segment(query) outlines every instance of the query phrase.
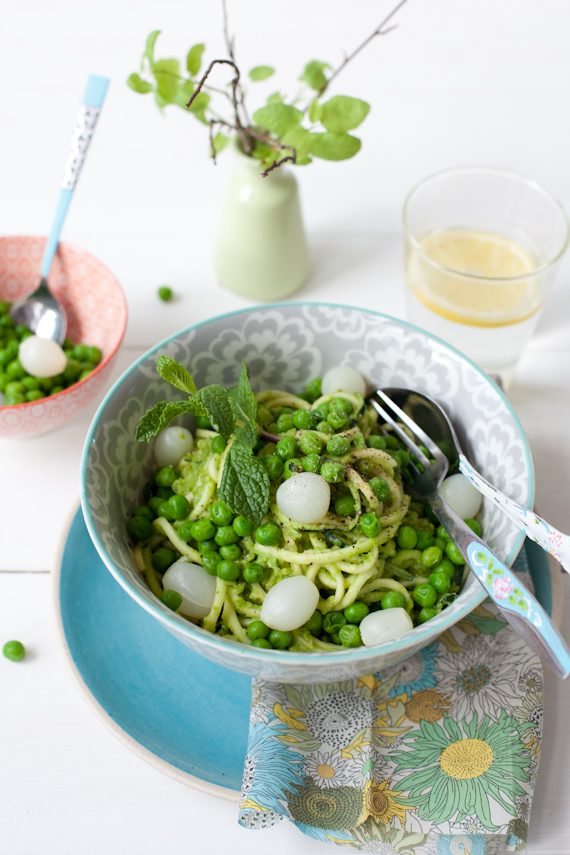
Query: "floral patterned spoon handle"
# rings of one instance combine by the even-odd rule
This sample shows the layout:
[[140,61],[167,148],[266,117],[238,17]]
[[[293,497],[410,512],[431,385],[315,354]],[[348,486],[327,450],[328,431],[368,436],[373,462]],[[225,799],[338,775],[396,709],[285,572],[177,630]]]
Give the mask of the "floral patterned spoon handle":
[[570,675],[570,651],[546,612],[534,597],[515,576],[455,512],[445,501],[438,492],[433,492],[428,498],[433,510],[459,550],[462,556],[480,583],[518,633],[526,642],[557,675],[563,679]]
[[482,477],[471,465],[463,453],[459,453],[459,469],[476,489],[489,499],[513,522],[521,529],[525,531],[528,537],[552,555],[569,574],[570,572],[570,537],[558,531],[531,510],[524,508],[501,492]]

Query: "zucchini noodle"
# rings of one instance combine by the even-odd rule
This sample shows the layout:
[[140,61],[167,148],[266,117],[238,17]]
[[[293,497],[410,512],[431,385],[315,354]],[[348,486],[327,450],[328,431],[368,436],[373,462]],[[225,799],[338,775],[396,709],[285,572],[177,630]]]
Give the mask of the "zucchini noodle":
[[[239,576],[234,582],[217,577],[214,599],[209,613],[201,619],[187,618],[205,630],[246,645],[253,643],[247,628],[260,619],[262,605],[270,589],[287,577],[305,575],[320,589],[317,609],[324,619],[332,613],[340,615],[356,603],[361,610],[375,610],[390,591],[417,623],[419,607],[413,595],[417,586],[428,584],[433,563],[426,563],[426,543],[434,543],[435,525],[425,514],[425,504],[412,502],[403,485],[410,475],[388,427],[379,425],[377,414],[360,395],[341,392],[308,400],[278,389],[267,389],[257,394],[259,431],[267,439],[258,443],[255,454],[266,466],[271,485],[269,506],[261,525],[272,523],[281,531],[279,543],[258,542],[256,525],[234,539],[234,547],[228,551],[239,568]],[[191,505],[185,520],[169,520],[161,513],[154,516],[151,535],[134,546],[135,565],[154,594],[162,596],[162,573],[154,556],[165,549],[177,559],[204,566],[206,553],[219,547],[191,539],[190,524],[213,519],[209,514],[216,502],[231,438],[226,447],[214,442],[219,433],[202,427],[196,430],[193,450],[180,459],[170,493],[184,497]],[[276,491],[288,475],[276,450],[277,438],[287,437],[297,450],[295,459],[284,459],[290,475],[295,471],[318,471],[329,461],[336,474],[330,477],[331,505],[319,523],[299,524],[278,509]],[[335,651],[343,648],[332,630],[323,635],[304,626],[287,634],[292,641],[288,649],[300,651]],[[440,608],[445,607],[460,588],[453,580],[450,590]],[[262,578],[247,570],[261,567]],[[335,453],[331,439],[335,439],[341,453]],[[371,518],[373,533],[365,534]]]

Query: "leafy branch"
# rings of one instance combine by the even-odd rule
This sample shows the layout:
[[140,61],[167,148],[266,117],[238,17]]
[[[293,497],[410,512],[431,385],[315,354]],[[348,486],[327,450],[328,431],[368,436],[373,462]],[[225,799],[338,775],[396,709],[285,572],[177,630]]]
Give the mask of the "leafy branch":
[[[371,107],[363,100],[343,95],[322,100],[330,85],[342,71],[374,38],[391,32],[396,26],[385,26],[408,0],[401,0],[375,30],[333,70],[329,63],[313,60],[306,64],[299,78],[312,92],[304,109],[297,108],[295,99],[288,99],[277,91],[267,97],[265,105],[255,111],[250,119],[246,104],[246,92],[235,56],[235,41],[229,35],[226,0],[222,0],[224,36],[228,58],[213,59],[199,77],[205,44],[198,43],[191,47],[186,58],[186,74],[181,74],[180,63],[177,59],[154,59],[154,47],[160,31],[154,31],[148,36],[141,64],[141,73],[132,73],[126,82],[138,94],[154,93],[156,102],[161,110],[168,104],[174,104],[186,110],[209,127],[210,150],[213,161],[229,142],[228,130],[236,133],[245,154],[259,160],[264,177],[287,161],[295,165],[306,165],[316,158],[341,161],[352,157],[361,149],[361,140],[350,133],[364,121]],[[213,87],[209,76],[218,65],[229,65],[235,74],[225,88]],[[257,65],[249,71],[249,82],[256,83],[268,80],[275,72],[270,65]],[[214,96],[221,96],[231,107],[231,116],[224,116],[214,108]]]

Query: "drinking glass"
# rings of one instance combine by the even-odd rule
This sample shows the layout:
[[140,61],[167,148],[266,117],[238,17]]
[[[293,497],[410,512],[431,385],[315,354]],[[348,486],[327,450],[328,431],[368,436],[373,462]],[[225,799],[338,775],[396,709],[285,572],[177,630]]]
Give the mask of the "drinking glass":
[[512,384],[517,361],[536,327],[557,267],[569,241],[569,224],[565,211],[555,198],[536,182],[514,173],[482,167],[449,170],[429,177],[411,191],[404,206],[406,300],[408,320],[440,337],[464,353],[488,373],[498,375],[506,390]]

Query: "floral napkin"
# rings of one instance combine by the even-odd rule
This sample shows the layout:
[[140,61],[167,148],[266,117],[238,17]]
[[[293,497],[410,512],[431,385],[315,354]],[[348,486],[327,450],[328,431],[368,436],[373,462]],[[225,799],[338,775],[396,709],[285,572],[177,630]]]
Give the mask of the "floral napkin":
[[[312,838],[382,855],[487,855],[524,850],[539,758],[542,729],[542,666],[539,657],[530,650],[489,600],[428,646],[399,664],[359,679],[331,684],[289,685],[253,680],[250,727],[239,817],[240,825],[253,829],[265,828],[287,819]],[[533,590],[524,548],[513,567]]]

